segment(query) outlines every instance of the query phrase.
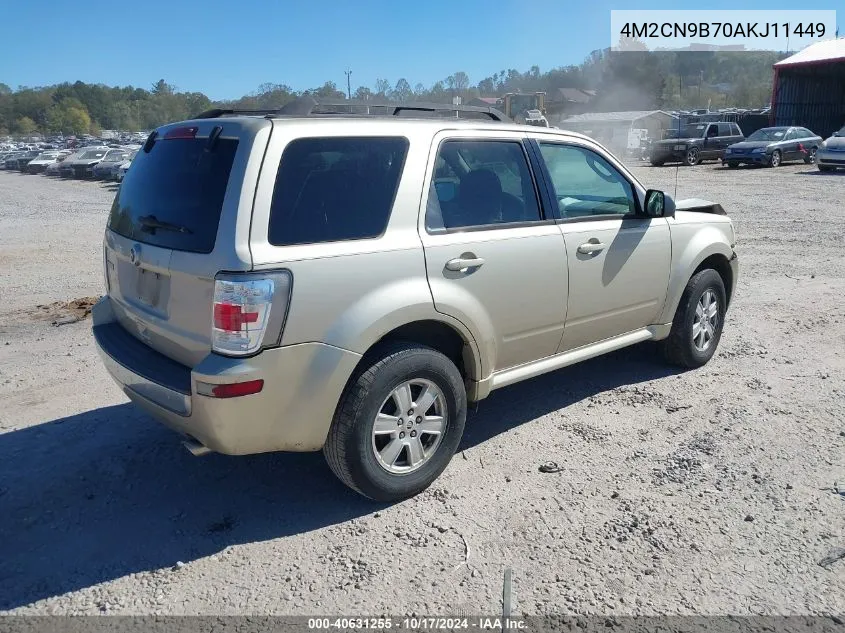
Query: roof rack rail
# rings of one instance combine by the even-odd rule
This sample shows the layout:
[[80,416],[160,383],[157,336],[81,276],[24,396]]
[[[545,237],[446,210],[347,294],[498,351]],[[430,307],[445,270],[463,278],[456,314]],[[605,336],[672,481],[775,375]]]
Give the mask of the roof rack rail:
[[[403,102],[369,101],[350,99],[322,99],[306,95],[287,104],[278,111],[278,115],[308,116],[314,114],[372,114],[392,116],[400,116],[405,112],[435,113],[439,112],[470,113],[482,115],[498,122],[512,122],[505,114],[495,108],[484,106],[471,106],[422,102]],[[354,112],[363,108],[364,112]]]
[[444,113],[448,112],[459,113],[471,113],[487,117],[493,121],[506,123],[513,122],[503,112],[491,107],[415,102],[366,101],[351,99],[324,99],[306,95],[292,101],[280,108],[274,109],[246,110],[217,108],[208,110],[195,116],[195,119],[217,118],[230,115],[299,116],[342,114],[359,114],[389,116],[400,116],[404,113]]
[[252,110],[248,109],[235,109],[213,108],[192,117],[194,119],[200,119],[217,118],[229,115],[233,115],[237,116],[242,115],[265,115],[277,113],[279,109],[256,109]]

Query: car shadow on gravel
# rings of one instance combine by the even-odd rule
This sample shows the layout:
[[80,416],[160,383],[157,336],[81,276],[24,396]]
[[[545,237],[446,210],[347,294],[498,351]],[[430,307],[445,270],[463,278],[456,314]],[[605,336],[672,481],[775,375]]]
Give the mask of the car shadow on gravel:
[[579,363],[493,392],[490,396],[479,403],[477,411],[470,411],[459,451],[482,443],[493,437],[551,412],[563,409],[591,396],[617,388],[636,384],[679,374],[682,370],[666,363],[660,356],[654,343],[643,343]]
[[806,171],[797,172],[798,175],[808,176],[829,177],[845,177],[845,170],[839,169],[833,171],[823,172],[816,168]]
[[[346,489],[330,472],[320,453],[263,455],[235,457],[213,454],[197,459],[182,448],[175,434],[153,421],[133,405],[124,403],[0,434],[0,610],[7,610],[139,572],[179,573],[178,562],[186,563],[224,551],[227,546],[268,540],[308,532],[360,517],[384,508]],[[462,448],[472,447],[522,424],[606,390],[671,375],[674,371],[656,359],[652,346],[639,345],[494,392],[469,417]]]
[[383,507],[350,492],[330,474],[321,453],[273,454],[239,457],[212,454],[201,458],[193,457],[181,445],[177,436],[128,403],[94,410],[0,435],[0,612],[135,573],[172,567],[220,552],[230,545],[263,541],[318,529],[377,511]]

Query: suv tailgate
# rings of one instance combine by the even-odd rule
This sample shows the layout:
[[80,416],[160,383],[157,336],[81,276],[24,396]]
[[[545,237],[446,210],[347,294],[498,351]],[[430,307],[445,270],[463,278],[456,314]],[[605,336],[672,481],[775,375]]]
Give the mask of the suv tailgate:
[[246,271],[252,267],[248,238],[255,185],[271,130],[270,121],[257,118],[195,120],[160,128],[154,141],[138,152],[117,193],[109,217],[104,246],[106,285],[115,315],[124,329],[147,345],[179,363],[193,367],[211,352],[212,301],[215,275],[221,271]]

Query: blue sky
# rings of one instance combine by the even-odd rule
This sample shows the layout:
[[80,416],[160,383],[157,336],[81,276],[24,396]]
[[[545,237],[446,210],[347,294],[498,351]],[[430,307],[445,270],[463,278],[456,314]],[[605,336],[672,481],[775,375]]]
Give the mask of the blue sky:
[[[202,91],[213,99],[238,98],[265,82],[284,83],[300,90],[331,80],[345,89],[344,69],[352,69],[352,90],[361,84],[372,88],[378,78],[388,79],[392,85],[401,77],[428,85],[462,69],[473,83],[502,69],[515,68],[523,72],[536,63],[544,71],[557,66],[580,63],[590,51],[610,45],[610,9],[800,9],[793,0],[747,1],[723,0],[687,2],[580,0],[317,0],[219,0],[63,1],[8,0],[2,10],[0,80],[14,88],[75,81],[147,87],[161,78],[183,90]],[[841,1],[815,0],[810,9],[835,9],[844,7]]]

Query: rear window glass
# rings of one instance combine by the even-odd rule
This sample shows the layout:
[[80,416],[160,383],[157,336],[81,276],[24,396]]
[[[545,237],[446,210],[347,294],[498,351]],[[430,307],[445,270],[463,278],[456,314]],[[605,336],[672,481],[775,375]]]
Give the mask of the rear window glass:
[[269,243],[278,246],[373,238],[382,234],[386,228],[408,147],[407,139],[400,137],[335,137],[298,139],[290,143],[283,153],[276,179],[268,230]]
[[128,171],[112,206],[108,227],[120,235],[140,242],[177,250],[209,254],[214,247],[224,197],[237,147],[238,140],[219,138],[212,151],[206,151],[207,138],[192,139],[162,140],[155,143],[149,153],[139,152],[133,162],[132,169]]

